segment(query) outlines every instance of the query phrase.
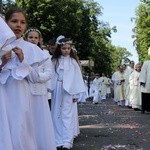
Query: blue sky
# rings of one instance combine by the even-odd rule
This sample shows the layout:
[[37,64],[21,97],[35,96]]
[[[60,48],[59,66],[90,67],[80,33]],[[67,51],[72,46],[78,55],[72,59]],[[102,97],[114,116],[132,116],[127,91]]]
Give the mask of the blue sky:
[[111,40],[113,45],[118,46],[125,47],[133,56],[129,59],[136,61],[134,62],[138,62],[138,56],[134,46],[133,45],[133,40],[131,37],[132,33],[133,34],[132,30],[135,24],[133,23],[135,22],[131,22],[131,17],[135,17],[135,10],[138,5],[140,2],[140,0],[94,0],[99,3],[103,8],[102,13],[103,11],[103,15],[98,17],[99,19],[104,21],[105,22],[109,22],[110,26],[111,27],[116,26],[117,28],[117,33],[113,33],[112,35],[112,39]]

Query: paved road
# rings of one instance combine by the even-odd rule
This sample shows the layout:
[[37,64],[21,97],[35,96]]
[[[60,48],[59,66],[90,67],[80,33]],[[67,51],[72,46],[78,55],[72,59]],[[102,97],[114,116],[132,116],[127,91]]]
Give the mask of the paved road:
[[150,113],[146,112],[147,113],[143,114],[142,115],[140,111],[135,111],[126,107],[121,107],[116,105],[113,101],[114,100],[106,100],[99,104],[92,104],[91,100],[86,102],[88,103],[82,105],[78,105],[79,116],[80,130],[80,135],[75,139],[74,144],[72,150],[150,150]]

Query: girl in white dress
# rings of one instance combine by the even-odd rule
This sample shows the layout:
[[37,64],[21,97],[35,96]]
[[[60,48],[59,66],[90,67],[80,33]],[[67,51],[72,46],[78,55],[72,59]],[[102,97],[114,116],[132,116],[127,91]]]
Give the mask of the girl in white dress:
[[82,92],[85,92],[85,87],[80,68],[77,60],[72,49],[72,41],[69,40],[71,39],[63,38],[57,42],[58,46],[52,58],[52,60],[55,70],[55,74],[53,79],[52,80],[52,109],[51,107],[52,113],[52,119],[53,119],[55,135],[57,148],[58,150],[63,149],[61,150],[66,150],[70,149],[73,145],[73,141],[75,134],[75,128],[76,128],[74,124],[76,122],[77,124],[75,117],[78,117],[77,110],[77,100]]
[[[31,109],[31,95],[27,77],[28,75],[32,75],[33,77],[37,77],[38,75],[33,67],[37,66],[47,59],[47,58],[40,49],[39,47],[23,40],[22,36],[26,28],[26,15],[22,9],[16,8],[12,8],[6,13],[5,18],[6,22],[5,26],[10,27],[16,36],[16,40],[12,42],[9,46],[4,45],[3,48],[8,52],[1,57],[0,74],[0,100],[1,102],[0,107],[2,107],[0,110],[0,150],[37,150],[37,144],[35,139],[35,135],[33,123],[33,117]],[[7,36],[7,29],[1,26],[0,30],[5,32],[0,37]],[[5,43],[7,43],[7,38],[0,38],[2,39],[6,39]],[[2,53],[2,50],[0,50],[0,53]]]
[[[47,81],[51,79],[53,74],[54,74],[54,70],[52,65],[51,58],[48,51],[47,50],[43,50],[41,49],[42,52],[50,58],[47,60],[41,65],[36,68],[36,73],[37,71],[38,76],[36,79],[29,75],[28,79],[29,79],[30,90],[32,95],[32,99],[31,104],[33,116],[34,126],[35,131],[38,150],[55,150],[56,148],[54,133],[54,130],[52,121],[51,114],[48,102]],[[39,46],[40,47],[41,32],[37,29],[35,28],[31,28],[26,31],[25,36],[26,40],[30,42]]]

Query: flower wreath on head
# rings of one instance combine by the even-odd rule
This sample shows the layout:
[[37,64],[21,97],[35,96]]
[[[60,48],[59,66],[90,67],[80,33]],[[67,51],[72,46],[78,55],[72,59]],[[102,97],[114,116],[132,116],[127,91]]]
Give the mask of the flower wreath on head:
[[59,45],[63,45],[68,44],[72,45],[74,43],[70,40],[65,42],[64,41],[60,42],[58,40],[57,44]]
[[74,47],[72,47],[72,50],[76,52],[77,52],[77,49]]
[[31,32],[35,32],[39,33],[40,37],[41,37],[42,34],[41,33],[38,29],[34,28],[29,28],[25,33],[25,35],[29,34]]
[[[58,36],[56,40],[56,44],[61,45],[67,44],[71,44],[72,45],[73,44],[72,40],[68,39],[70,38],[65,38],[65,36],[61,35],[59,36]],[[63,39],[66,39],[66,41],[63,41]]]

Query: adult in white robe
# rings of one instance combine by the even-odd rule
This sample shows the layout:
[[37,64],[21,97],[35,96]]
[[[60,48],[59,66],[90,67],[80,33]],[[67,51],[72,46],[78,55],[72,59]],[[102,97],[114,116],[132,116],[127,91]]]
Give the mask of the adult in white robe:
[[[146,62],[145,60],[141,69],[139,80],[140,84],[141,84],[142,100],[142,113],[145,113],[145,111],[150,111],[150,60],[146,60]],[[150,53],[148,53],[149,54],[150,56]]]
[[135,69],[131,74],[129,77],[130,91],[130,99],[132,107],[134,110],[140,110],[141,108],[141,95],[140,86],[139,79],[141,67],[140,64],[136,64]]
[[[75,121],[74,117],[78,116],[76,108],[75,110],[76,104],[76,98],[79,98],[80,94],[80,93],[85,92],[85,87],[80,68],[76,61],[77,60],[75,60],[69,56],[63,57],[65,56],[61,56],[58,60],[58,65],[56,69],[55,74],[52,80],[52,107],[52,117],[54,125],[55,136],[56,140],[56,145],[57,147],[62,146],[69,149],[73,146],[73,141],[75,134],[75,127],[74,123]],[[53,61],[55,67],[57,61]]]
[[131,94],[129,81],[129,77],[134,70],[134,61],[130,61],[129,67],[128,65],[126,69],[124,72],[125,81],[124,86],[125,100],[125,106],[128,106],[130,109],[131,105],[130,94]]
[[123,71],[123,67],[121,66],[120,65],[119,70],[116,75],[115,79],[116,85],[116,100],[119,106],[123,106],[124,104],[124,82],[125,80]]

